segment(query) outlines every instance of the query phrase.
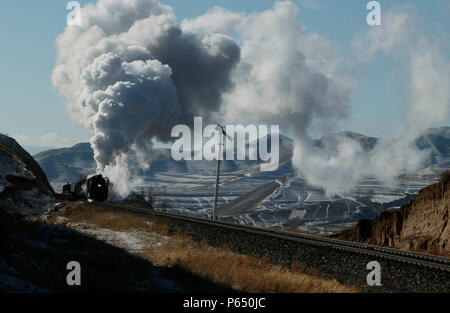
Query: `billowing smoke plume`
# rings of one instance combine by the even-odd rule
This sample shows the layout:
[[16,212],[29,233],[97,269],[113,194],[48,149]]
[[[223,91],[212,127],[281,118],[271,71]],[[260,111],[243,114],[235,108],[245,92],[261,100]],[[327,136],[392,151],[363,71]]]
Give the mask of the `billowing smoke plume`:
[[58,58],[53,74],[53,82],[66,99],[71,118],[94,132],[91,141],[99,171],[111,177],[120,193],[125,194],[132,186],[128,179],[147,167],[151,156],[152,138],[168,142],[172,126],[179,123],[192,124],[194,116],[201,116],[205,119],[219,109],[223,92],[231,88],[230,72],[240,59],[240,48],[233,40],[224,35],[211,33],[198,34],[184,31],[177,22],[171,9],[153,0],[122,1],[118,0],[101,0],[95,5],[88,5],[81,10],[82,26],[69,26],[57,40]]
[[297,6],[290,1],[276,2],[272,9],[248,15],[216,7],[201,16],[178,23],[170,7],[160,4],[155,0],[99,0],[96,5],[89,5],[82,9],[82,26],[69,26],[58,39],[58,60],[53,75],[53,82],[67,100],[69,112],[73,120],[93,131],[92,143],[99,171],[104,172],[114,180],[124,182],[119,191],[124,195],[131,186],[125,178],[136,175],[139,169],[145,169],[151,157],[152,138],[167,142],[173,125],[181,123],[191,125],[194,116],[202,116],[204,120],[234,123],[256,123],[281,124],[281,130],[295,136],[294,163],[302,174],[312,183],[323,188],[329,195],[347,191],[363,176],[370,175],[390,180],[403,171],[418,167],[425,156],[414,148],[413,142],[421,130],[447,119],[449,111],[449,66],[439,49],[411,24],[409,11],[393,11],[383,17],[383,27],[373,27],[356,41],[358,55],[368,58],[381,51],[408,69],[410,98],[405,103],[405,120],[399,122],[400,128],[409,140],[384,140],[369,154],[355,141],[340,137],[334,149],[323,150],[313,145],[312,134],[324,134],[336,129],[349,113],[349,96],[354,80],[342,75],[333,44],[315,34],[307,33],[297,17]]

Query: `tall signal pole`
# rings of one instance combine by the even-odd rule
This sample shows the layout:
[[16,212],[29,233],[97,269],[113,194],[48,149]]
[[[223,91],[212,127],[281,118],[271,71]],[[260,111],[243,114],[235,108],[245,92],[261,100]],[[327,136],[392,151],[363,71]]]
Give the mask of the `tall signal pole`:
[[217,160],[217,166],[216,179],[215,192],[213,210],[212,216],[212,220],[215,221],[217,220],[216,213],[217,204],[218,196],[219,179],[220,173],[220,168],[221,154],[222,150],[221,149],[223,144],[222,142],[223,136],[225,136],[231,139],[232,141],[232,139],[225,131],[223,127],[219,124],[217,124],[216,128],[220,133],[219,144]]

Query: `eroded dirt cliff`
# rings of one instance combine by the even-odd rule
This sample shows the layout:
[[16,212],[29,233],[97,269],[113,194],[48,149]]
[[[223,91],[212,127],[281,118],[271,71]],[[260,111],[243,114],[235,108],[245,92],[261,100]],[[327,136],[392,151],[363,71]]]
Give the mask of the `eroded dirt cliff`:
[[441,176],[441,180],[437,183],[423,189],[419,193],[413,200],[396,210],[387,212],[382,212],[375,220],[362,220],[353,228],[345,231],[338,235],[339,239],[354,241],[383,246],[437,254],[446,256],[450,256],[450,227],[449,223],[450,191],[450,171],[446,171]]

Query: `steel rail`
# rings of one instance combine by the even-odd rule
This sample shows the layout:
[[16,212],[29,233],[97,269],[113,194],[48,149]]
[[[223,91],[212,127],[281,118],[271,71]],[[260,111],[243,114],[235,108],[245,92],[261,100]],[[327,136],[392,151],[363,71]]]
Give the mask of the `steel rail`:
[[252,226],[236,224],[220,221],[213,221],[206,219],[191,217],[170,213],[157,212],[147,209],[106,202],[93,202],[93,204],[128,211],[156,216],[165,217],[222,228],[229,229],[291,241],[300,242],[306,244],[325,247],[343,251],[372,256],[404,263],[417,265],[440,270],[450,272],[450,258],[416,252],[378,246],[323,237],[306,234],[276,231]]

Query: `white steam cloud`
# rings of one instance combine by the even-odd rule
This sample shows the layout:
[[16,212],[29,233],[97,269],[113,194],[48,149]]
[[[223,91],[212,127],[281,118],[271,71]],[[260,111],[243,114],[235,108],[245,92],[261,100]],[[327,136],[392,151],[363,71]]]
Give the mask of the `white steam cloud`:
[[211,33],[197,34],[184,31],[177,22],[171,8],[152,0],[121,1],[117,0],[101,0],[95,5],[89,4],[81,10],[82,26],[69,26],[57,40],[58,58],[53,74],[53,82],[65,98],[71,119],[94,132],[91,141],[99,171],[111,177],[118,192],[124,196],[138,181],[129,181],[139,170],[148,167],[153,138],[165,141],[170,140],[170,129],[177,123],[192,124],[194,116],[201,116],[205,119],[219,109],[223,92],[231,88],[230,72],[240,59],[240,47],[227,36]]
[[255,123],[280,124],[283,131],[293,133],[295,138],[294,163],[302,174],[313,184],[322,187],[330,195],[347,191],[363,176],[370,175],[389,180],[406,170],[417,168],[426,156],[415,148],[413,142],[422,130],[448,118],[450,67],[439,48],[414,26],[414,14],[409,10],[393,10],[383,16],[383,26],[371,28],[355,41],[355,49],[363,61],[381,52],[401,65],[409,75],[408,91],[410,96],[405,103],[405,119],[399,122],[400,128],[409,140],[383,140],[369,154],[355,140],[339,137],[334,149],[322,149],[313,145],[311,133],[326,133],[336,128],[349,112],[349,95],[354,80],[342,75],[338,68],[340,63],[332,43],[315,34],[307,33],[297,17],[298,7],[290,1],[276,2],[272,9],[248,15],[214,7],[201,16],[178,23],[171,8],[152,0],[99,0],[96,5],[88,5],[82,9],[82,26],[69,26],[57,40],[58,58],[53,74],[53,82],[65,98],[71,118],[93,132],[91,141],[99,171],[111,177],[123,196],[133,187],[129,177],[137,177],[140,170],[148,167],[153,139],[169,142],[171,127],[180,123],[192,125],[194,116],[202,116],[205,122]]
[[450,61],[443,56],[443,50],[438,41],[428,38],[425,33],[418,28],[420,21],[414,7],[407,5],[397,5],[384,15],[383,27],[373,27],[366,33],[355,40],[354,45],[358,55],[363,58],[371,58],[377,53],[383,53],[392,63],[396,64],[396,71],[407,74],[406,88],[407,96],[403,104],[403,119],[399,120],[397,133],[393,134],[396,138],[382,139],[370,156],[369,167],[366,174],[379,177],[385,180],[391,180],[403,172],[413,171],[421,167],[428,156],[428,151],[420,151],[415,144],[416,139],[428,128],[445,123],[449,117],[450,109]]
[[375,177],[388,182],[395,180],[401,173],[410,173],[422,167],[428,156],[429,151],[420,151],[415,143],[418,138],[427,128],[442,124],[448,119],[450,111],[450,63],[444,56],[438,43],[428,39],[426,35],[415,26],[419,24],[417,16],[412,6],[399,5],[384,13],[382,26],[370,27],[354,41],[355,54],[360,64],[370,59],[378,53],[383,53],[386,58],[395,64],[394,69],[407,75],[407,97],[402,104],[404,113],[402,119],[398,120],[397,132],[392,134],[392,138],[384,138],[380,140],[373,150],[367,153],[356,141],[342,138],[336,138],[337,142],[335,149],[325,150],[310,146],[307,142],[295,146],[294,161],[312,183],[323,188],[330,195],[350,191],[360,178],[367,176]]

